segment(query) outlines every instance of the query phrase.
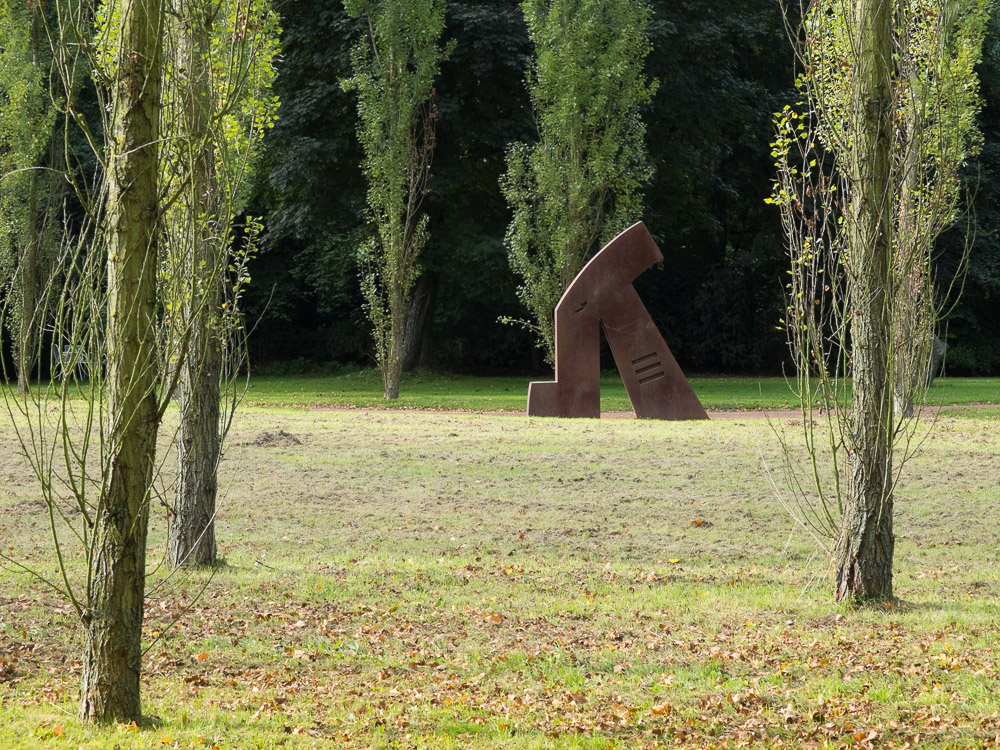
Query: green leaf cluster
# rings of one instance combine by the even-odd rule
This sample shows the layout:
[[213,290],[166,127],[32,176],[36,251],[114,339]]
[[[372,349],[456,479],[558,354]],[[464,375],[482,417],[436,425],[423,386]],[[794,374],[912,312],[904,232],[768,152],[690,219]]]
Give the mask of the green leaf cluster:
[[[906,174],[900,184],[908,184],[913,191],[907,211],[920,218],[923,233],[935,236],[955,221],[959,198],[959,173],[966,160],[980,150],[981,141],[976,122],[980,105],[976,67],[981,61],[982,42],[991,6],[990,0],[909,0],[895,4],[893,100],[897,136],[893,147],[898,170]],[[845,155],[851,151],[856,104],[852,102],[851,80],[856,73],[851,16],[840,9],[843,0],[825,0],[813,4],[805,23],[804,70],[799,79],[799,87],[806,95],[814,117],[818,141],[825,149]],[[792,125],[786,118],[778,123],[786,147],[797,137],[804,138],[809,121],[805,115]],[[849,169],[850,160],[840,159],[840,169]]]
[[652,173],[648,164],[642,108],[650,103],[657,86],[642,71],[652,45],[646,33],[652,11],[645,2],[630,0],[527,0],[521,5],[535,52],[526,80],[538,129],[537,144],[516,143],[510,146],[502,189],[514,214],[506,238],[511,265],[523,282],[518,293],[536,319],[550,357],[554,346],[553,311],[563,292],[593,252],[641,216],[641,189]]
[[[0,282],[5,288],[14,276],[20,246],[29,239],[27,197],[33,170],[38,168],[46,152],[56,119],[56,108],[51,101],[48,83],[48,60],[50,56],[47,43],[39,43],[39,24],[35,16],[41,10],[24,1],[0,0]],[[17,295],[15,286],[8,291]]]
[[374,326],[376,356],[386,382],[387,397],[398,386],[406,305],[419,272],[418,257],[428,238],[426,214],[422,210],[435,142],[434,82],[449,51],[440,42],[445,20],[445,0],[345,0],[344,7],[352,17],[365,17],[368,31],[352,52],[353,76],[341,83],[346,90],[357,92],[357,134],[363,150],[363,169],[367,183],[367,202],[374,233],[359,249],[362,284],[367,313]]

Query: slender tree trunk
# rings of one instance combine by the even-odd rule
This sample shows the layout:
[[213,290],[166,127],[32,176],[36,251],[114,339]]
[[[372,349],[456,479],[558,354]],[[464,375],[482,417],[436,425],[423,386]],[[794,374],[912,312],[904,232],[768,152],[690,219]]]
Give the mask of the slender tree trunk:
[[[905,151],[902,168],[896,259],[900,285],[895,303],[894,344],[897,369],[895,403],[897,416],[912,417],[915,398],[929,385],[928,372],[933,368],[936,314],[930,256],[939,228],[934,206],[920,206],[920,195],[925,192],[926,169],[920,164],[928,151],[927,137],[934,138],[934,127],[927,122],[936,115],[935,94],[926,78],[923,64],[908,58],[900,76],[905,76],[910,94],[910,104],[902,111]],[[937,17],[927,18],[926,23],[935,25],[943,46],[954,39],[954,30],[962,4],[956,0],[942,0]],[[950,163],[946,159],[937,167],[939,180],[947,179],[943,169]],[[905,50],[913,45],[907,35],[899,43]],[[904,35],[914,34],[916,30],[904,25]]]
[[213,112],[211,81],[212,2],[188,0],[184,33],[189,35],[187,44],[178,45],[185,53],[191,73],[185,112],[188,138],[198,146],[192,160],[191,186],[185,220],[191,246],[187,254],[191,282],[190,293],[182,304],[185,324],[190,330],[188,349],[183,363],[179,385],[181,420],[177,443],[179,473],[169,539],[169,558],[173,565],[210,565],[216,562],[216,544],[214,527],[217,493],[217,471],[221,447],[219,428],[222,354],[219,325],[222,273],[220,269],[219,254],[224,240],[219,229],[219,198],[211,120]]
[[217,470],[221,451],[219,434],[221,353],[218,344],[216,330],[196,321],[199,330],[192,332],[188,354],[181,375],[179,390],[180,394],[181,422],[177,441],[179,474],[169,540],[169,559],[173,565],[212,565],[218,560],[214,523],[217,495]]
[[436,288],[436,277],[430,272],[426,272],[421,275],[416,283],[407,307],[404,335],[402,370],[409,373],[414,371],[424,363],[423,354],[425,350]]
[[385,360],[382,364],[382,370],[384,385],[384,400],[393,400],[399,397],[401,375],[405,342],[406,306],[401,292],[393,290],[393,300],[390,304],[391,316]]
[[[921,187],[918,170],[922,145],[923,119],[917,105],[906,113],[905,132],[906,153],[903,162],[902,186],[896,237],[895,264],[899,280],[899,286],[895,301],[893,329],[893,351],[895,359],[895,383],[894,406],[896,415],[909,418],[913,416],[914,396],[925,380],[927,344],[931,335],[929,323],[930,310],[926,308],[926,300],[923,287],[926,276],[921,245],[922,233],[917,221],[917,194]],[[914,72],[910,74],[910,89],[920,85]]]
[[155,367],[157,239],[159,211],[157,189],[157,150],[162,58],[163,0],[134,0],[121,6],[120,33],[113,72],[106,226],[108,260],[107,381],[109,469],[93,528],[92,555],[85,623],[81,711],[83,718],[103,723],[140,720],[141,644],[149,504],[158,424]]
[[[921,211],[920,200],[924,178],[921,161],[926,151],[927,107],[932,107],[927,86],[911,59],[899,76],[905,77],[910,93],[910,105],[902,111],[903,155],[895,254],[895,269],[899,282],[894,308],[893,343],[896,370],[894,403],[897,416],[912,418],[915,398],[924,388],[934,335],[933,287],[930,281],[929,256],[933,237],[929,232],[927,210]],[[909,48],[912,43],[908,37],[913,31],[907,27],[899,46]]]
[[854,146],[850,163],[853,188],[849,208],[852,213],[848,269],[854,308],[851,320],[853,379],[850,434],[854,445],[849,445],[846,506],[834,555],[837,599],[857,601],[884,600],[892,597],[892,563],[894,546],[892,476],[893,443],[892,317],[895,289],[892,270],[893,228],[891,180],[894,113],[892,94],[892,0],[856,0],[853,5],[858,65],[852,95],[852,120],[858,124],[852,134]]
[[41,239],[39,235],[38,196],[38,184],[39,178],[37,170],[32,170],[29,177],[27,208],[25,231],[20,243],[20,256],[18,264],[18,282],[21,304],[16,356],[17,362],[18,394],[23,396],[28,392],[32,372],[34,368],[37,337],[35,316],[38,299],[38,274],[41,252]]

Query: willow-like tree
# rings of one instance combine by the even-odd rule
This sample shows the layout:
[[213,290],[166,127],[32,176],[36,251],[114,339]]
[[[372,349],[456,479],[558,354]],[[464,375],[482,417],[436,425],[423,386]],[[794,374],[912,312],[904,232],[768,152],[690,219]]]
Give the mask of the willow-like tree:
[[41,6],[6,0],[0,0],[0,102],[0,203],[0,282],[8,312],[4,316],[13,339],[19,393],[25,394],[37,360],[41,339],[38,332],[42,325],[36,314],[39,300],[51,263],[53,208],[56,202],[54,178],[44,167],[55,140],[56,108],[50,100],[49,83],[51,52],[45,32]]
[[358,92],[358,135],[364,154],[363,167],[367,183],[367,203],[374,234],[360,250],[361,281],[366,311],[373,325],[376,357],[383,378],[385,399],[397,399],[403,359],[407,311],[413,287],[419,273],[419,255],[428,238],[427,216],[421,209],[428,187],[435,142],[434,83],[447,52],[440,43],[445,17],[445,0],[345,0],[344,7],[352,17],[364,17],[367,31],[352,53],[353,77],[343,83],[345,88]]
[[[47,286],[34,315],[70,347],[64,367],[71,376],[45,383],[20,399],[7,401],[21,412],[13,424],[39,481],[39,493],[46,503],[58,576],[30,571],[66,598],[80,618],[82,638],[81,713],[84,719],[102,723],[141,721],[142,632],[145,598],[148,522],[156,472],[156,441],[170,393],[160,368],[163,318],[158,301],[162,220],[165,201],[159,176],[165,12],[163,0],[112,0],[95,6],[85,0],[60,0],[49,4],[45,34],[53,54],[52,80],[53,100],[67,124],[91,147],[97,168],[91,173],[78,169],[78,162],[62,164],[62,174],[83,207],[78,224],[65,236],[58,260],[61,272]],[[88,117],[75,99],[82,76],[90,79],[98,104]],[[63,151],[71,161],[80,157],[65,143]],[[89,378],[74,377],[84,374],[83,363],[89,364]]]
[[279,28],[269,0],[173,0],[169,38],[170,75],[166,79],[162,170],[165,193],[178,196],[165,217],[165,252],[173,283],[161,291],[171,324],[169,337],[180,350],[171,352],[176,370],[181,415],[177,439],[178,476],[170,521],[167,557],[173,565],[210,565],[216,562],[215,516],[222,442],[232,415],[232,399],[223,400],[229,376],[238,368],[240,320],[234,316],[235,298],[247,281],[244,246],[234,245],[233,220],[245,203],[245,184],[255,164],[259,142],[276,115],[277,101],[271,94]]
[[[47,35],[54,49],[56,87],[64,96],[63,113],[91,146],[99,168],[88,182],[68,164],[64,175],[72,181],[84,210],[80,226],[67,241],[60,261],[65,271],[46,293],[41,318],[50,321],[56,335],[71,341],[71,361],[89,363],[89,379],[64,378],[17,402],[25,429],[15,422],[23,446],[39,478],[50,521],[59,577],[34,574],[68,599],[83,623],[82,716],[100,723],[141,720],[140,682],[149,511],[158,494],[157,435],[199,327],[187,311],[222,315],[204,289],[227,274],[202,257],[195,265],[170,262],[177,243],[163,241],[175,211],[190,218],[192,183],[208,191],[205,206],[232,205],[211,192],[218,185],[223,193],[230,183],[209,180],[213,162],[204,159],[240,135],[198,131],[183,104],[194,104],[171,88],[187,74],[176,55],[165,61],[166,39],[178,8],[162,0],[107,0],[95,7],[85,0],[60,0]],[[72,100],[81,69],[87,69],[98,102],[92,122]],[[222,39],[238,46],[260,19],[246,14],[247,5],[233,2],[236,23]],[[192,290],[186,311],[168,310],[178,289]],[[215,226],[219,217],[207,213],[183,225],[188,230]],[[220,92],[199,88],[194,96],[218,96]],[[190,250],[197,253],[204,235],[196,234]],[[215,15],[225,5],[221,0],[214,7],[198,6]],[[80,555],[83,565],[70,565],[67,557]],[[236,294],[246,278],[237,272]],[[233,61],[213,59],[223,69]]]
[[104,212],[99,234],[107,249],[107,297],[106,454],[108,467],[93,516],[92,556],[87,592],[83,664],[82,715],[97,722],[127,722],[141,718],[140,685],[148,521],[157,435],[162,411],[158,402],[157,336],[158,332],[157,277],[161,207],[158,189],[158,154],[160,130],[163,35],[165,19],[163,0],[130,0],[107,9],[109,52],[113,60],[108,79],[111,111],[105,158],[106,177]]
[[[940,304],[931,280],[933,241],[956,217],[960,196],[959,169],[977,144],[975,121],[978,105],[975,66],[979,59],[987,13],[986,0],[821,0],[802,7],[800,104],[779,114],[775,153],[779,174],[774,198],[786,224],[792,268],[786,321],[796,365],[814,490],[800,492],[796,513],[802,523],[830,541],[837,599],[861,602],[892,598],[894,489],[901,469],[912,452],[916,423],[900,406],[911,402],[923,386]],[[821,404],[826,416],[814,422],[813,403]]]
[[522,7],[535,53],[526,78],[538,130],[537,144],[512,144],[502,188],[514,215],[506,237],[511,266],[522,279],[518,294],[534,318],[541,341],[551,361],[554,349],[554,308],[591,253],[641,217],[642,187],[651,175],[644,142],[645,130],[640,108],[649,103],[655,89],[642,70],[652,46],[645,32],[652,12],[643,0],[524,0]]

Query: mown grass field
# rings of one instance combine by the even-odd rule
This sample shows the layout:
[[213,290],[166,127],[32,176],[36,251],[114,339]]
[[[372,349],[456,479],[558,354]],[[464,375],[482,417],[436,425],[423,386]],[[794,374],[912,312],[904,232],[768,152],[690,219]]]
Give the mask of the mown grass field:
[[[0,568],[0,748],[314,748],[995,747],[1000,741],[1000,533],[1000,407],[944,411],[922,453],[909,465],[898,492],[895,606],[854,612],[831,603],[826,556],[783,510],[764,465],[779,475],[781,450],[771,426],[795,433],[794,419],[770,424],[753,416],[699,423],[660,423],[631,420],[535,420],[513,415],[329,410],[253,406],[236,423],[222,472],[225,493],[217,528],[224,564],[218,570],[169,574],[160,566],[166,529],[162,507],[153,509],[144,690],[147,725],[98,729],[76,719],[78,632],[71,610],[25,574]],[[0,551],[52,574],[46,516],[7,423],[0,425]]]

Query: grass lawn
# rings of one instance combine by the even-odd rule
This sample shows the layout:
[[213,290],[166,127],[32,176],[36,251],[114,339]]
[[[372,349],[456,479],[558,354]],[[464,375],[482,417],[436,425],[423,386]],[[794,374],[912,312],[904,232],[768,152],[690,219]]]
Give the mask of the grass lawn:
[[[0,567],[0,748],[471,748],[844,747],[995,748],[1000,734],[1000,542],[994,522],[1000,508],[1000,408],[944,414],[897,489],[895,606],[854,612],[832,604],[826,556],[781,506],[763,465],[780,475],[780,447],[768,422],[755,418],[675,423],[622,420],[533,420],[518,416],[400,411],[344,411],[249,407],[239,415],[222,470],[223,500],[217,526],[223,566],[169,576],[162,566],[166,523],[159,503],[153,510],[143,686],[147,725],[96,729],[77,720],[79,629],[69,607],[23,573]],[[0,551],[53,575],[46,516],[7,422],[0,425]],[[300,379],[297,397],[286,381],[254,381],[255,393],[292,402],[344,380]],[[500,404],[519,381],[490,379]],[[793,420],[773,425],[795,433]]]
[[[525,412],[529,377],[483,377],[446,375],[431,373],[404,377],[398,402],[385,402],[382,397],[382,383],[377,369],[344,372],[336,376],[253,376],[247,397],[249,405],[258,406],[360,408]],[[705,409],[742,410],[798,408],[798,400],[784,378],[691,377],[691,383]],[[927,394],[927,403],[933,405],[1000,404],[1000,378],[940,378],[933,383]],[[632,411],[619,375],[613,372],[601,377],[602,411]]]

